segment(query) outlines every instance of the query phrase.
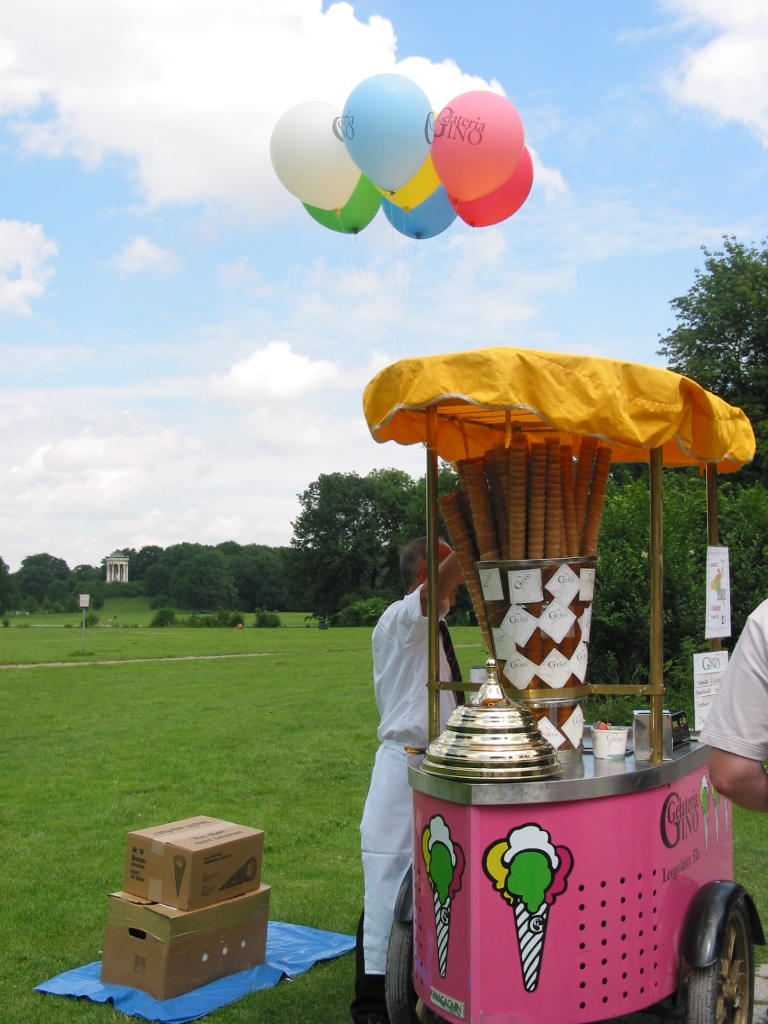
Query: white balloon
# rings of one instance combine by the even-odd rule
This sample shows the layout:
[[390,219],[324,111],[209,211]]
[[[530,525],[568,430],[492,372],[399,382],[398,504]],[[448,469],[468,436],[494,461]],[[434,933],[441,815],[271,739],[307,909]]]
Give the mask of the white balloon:
[[270,143],[270,154],[273,167],[279,179],[286,189],[303,202],[322,209],[333,210],[342,208],[350,198],[359,180],[361,172],[352,160],[345,146],[337,123],[342,111],[330,104],[318,101],[307,101],[291,108],[280,117],[273,130]]

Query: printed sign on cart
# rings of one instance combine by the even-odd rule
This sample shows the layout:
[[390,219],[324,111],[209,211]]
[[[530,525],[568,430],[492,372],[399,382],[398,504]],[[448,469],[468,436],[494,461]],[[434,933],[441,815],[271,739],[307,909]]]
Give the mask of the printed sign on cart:
[[[674,853],[674,861],[662,868],[662,882],[672,882],[690,869],[701,858],[700,837],[702,828],[704,836],[704,857],[708,856],[711,848],[711,838],[710,827],[714,829],[715,846],[720,846],[720,819],[721,803],[720,796],[712,786],[706,773],[702,773],[697,787],[672,788],[665,799],[661,810],[660,829],[661,839],[665,847]],[[723,797],[722,806],[724,822],[724,835],[728,836],[729,820],[728,801]]]
[[557,897],[566,891],[568,878],[573,866],[573,856],[567,847],[553,844],[550,834],[534,822],[514,829],[504,838],[492,843],[486,850],[483,857],[483,867],[486,875],[502,898],[511,908],[514,914],[518,951],[525,992],[534,992],[538,986],[545,945],[548,916]]
[[703,728],[710,708],[718,689],[728,662],[728,651],[715,651],[693,655],[694,685],[695,731],[699,731]]
[[731,636],[731,615],[729,561],[729,549],[725,547],[708,546],[707,551],[706,594],[706,618],[705,639]]
[[422,853],[425,869],[433,895],[434,915],[440,976],[444,978],[446,974],[450,931],[450,924],[452,901],[460,890],[465,864],[463,848],[452,839],[450,829],[441,815],[433,815],[422,834]]

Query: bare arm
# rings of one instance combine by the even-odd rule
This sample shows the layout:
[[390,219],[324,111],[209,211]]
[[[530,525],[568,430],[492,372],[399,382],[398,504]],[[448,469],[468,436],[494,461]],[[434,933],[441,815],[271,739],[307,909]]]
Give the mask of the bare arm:
[[768,812],[768,774],[760,761],[743,757],[714,747],[709,762],[709,773],[712,784],[718,792],[744,808],[758,812]]
[[[451,595],[462,581],[461,571],[455,553],[451,552],[440,564],[438,570],[438,607]],[[427,582],[421,585],[420,597],[423,615],[427,616]]]

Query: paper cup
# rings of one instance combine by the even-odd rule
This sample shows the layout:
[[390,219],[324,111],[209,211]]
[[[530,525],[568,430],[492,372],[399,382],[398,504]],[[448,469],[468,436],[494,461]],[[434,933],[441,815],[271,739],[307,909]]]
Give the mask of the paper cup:
[[596,759],[617,761],[625,758],[626,754],[627,740],[629,727],[612,726],[607,729],[598,729],[593,725],[592,734],[593,755]]

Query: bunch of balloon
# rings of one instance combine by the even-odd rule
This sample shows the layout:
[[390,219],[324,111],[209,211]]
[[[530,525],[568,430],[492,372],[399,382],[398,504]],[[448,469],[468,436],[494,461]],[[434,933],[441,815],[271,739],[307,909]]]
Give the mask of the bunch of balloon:
[[427,96],[417,84],[402,76],[390,73],[372,76],[354,87],[342,110],[315,100],[294,106],[279,119],[271,135],[270,154],[275,172],[286,189],[300,199],[311,216],[324,226],[337,231],[356,234],[372,221],[383,202],[384,214],[396,230],[413,239],[430,238],[446,230],[457,216],[474,228],[499,223],[520,209],[530,192],[533,180],[533,164],[525,146],[523,124],[514,106],[502,96],[488,91],[472,91],[456,97],[436,115]]

